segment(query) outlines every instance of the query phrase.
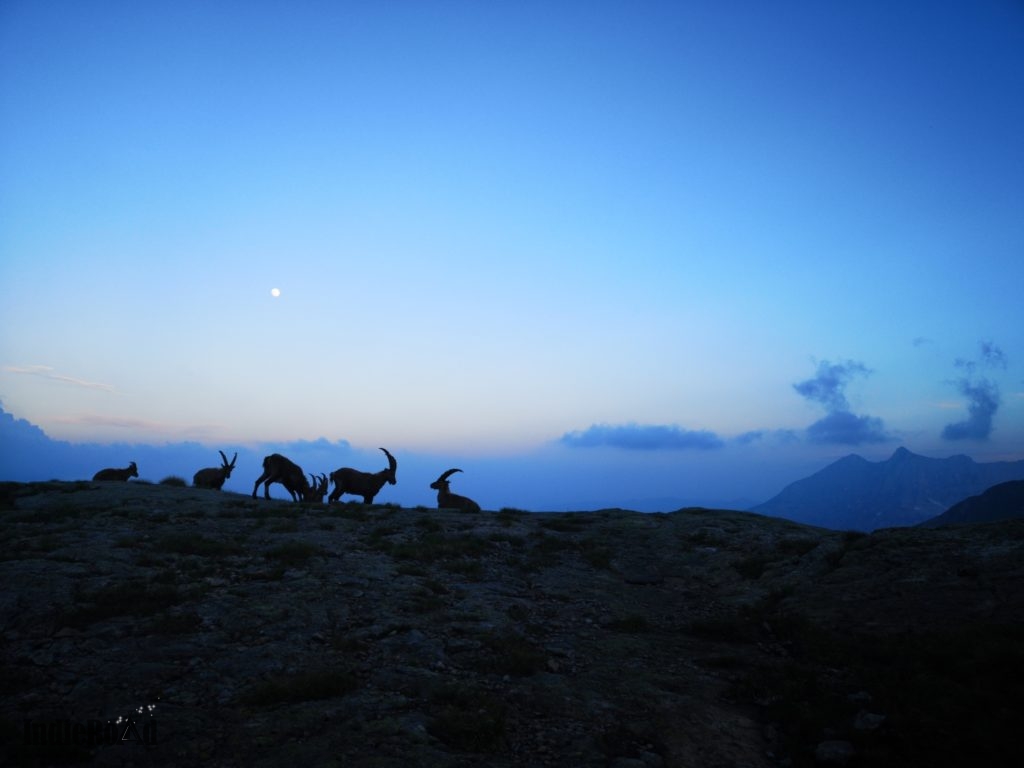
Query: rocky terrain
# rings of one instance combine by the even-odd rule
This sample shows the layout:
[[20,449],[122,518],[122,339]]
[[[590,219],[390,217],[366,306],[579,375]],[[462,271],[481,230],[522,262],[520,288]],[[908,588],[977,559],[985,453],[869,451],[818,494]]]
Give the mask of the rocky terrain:
[[1024,711],[1013,671],[1024,667],[1024,520],[939,529],[883,529],[870,534],[824,530],[741,512],[687,509],[670,514],[640,514],[620,510],[551,514],[506,510],[479,513],[343,504],[309,506],[166,484],[0,483],[0,625],[2,764],[274,766],[609,766],[613,768],[1017,764],[1022,756],[1018,732]]

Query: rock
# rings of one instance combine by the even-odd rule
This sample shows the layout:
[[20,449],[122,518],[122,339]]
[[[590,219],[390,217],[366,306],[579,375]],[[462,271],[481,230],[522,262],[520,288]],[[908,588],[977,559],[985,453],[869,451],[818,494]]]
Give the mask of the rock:
[[649,768],[648,764],[643,760],[638,758],[630,758],[620,757],[610,763],[610,768]]
[[658,585],[664,583],[664,577],[659,574],[651,572],[636,572],[627,574],[623,577],[625,582],[630,585],[647,586]]
[[815,750],[815,758],[816,762],[823,765],[838,766],[845,766],[853,759],[855,752],[853,745],[850,742],[842,740],[830,740],[819,743]]
[[885,714],[872,713],[865,710],[860,710],[857,714],[854,721],[854,728],[859,731],[872,731],[877,729],[883,724],[886,719]]
[[640,754],[640,761],[648,768],[663,768],[665,764],[663,759],[658,753],[647,751],[645,751]]

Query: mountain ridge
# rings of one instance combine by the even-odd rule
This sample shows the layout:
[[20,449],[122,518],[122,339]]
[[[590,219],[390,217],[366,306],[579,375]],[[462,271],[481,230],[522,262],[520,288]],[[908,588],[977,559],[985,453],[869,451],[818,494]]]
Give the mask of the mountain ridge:
[[981,493],[993,485],[1014,480],[1024,480],[1024,461],[979,463],[962,453],[942,459],[922,456],[900,446],[886,461],[872,462],[856,454],[848,454],[808,477],[790,484],[772,499],[750,508],[750,511],[812,525],[840,530],[869,531],[887,527],[917,525],[940,515],[964,499]]

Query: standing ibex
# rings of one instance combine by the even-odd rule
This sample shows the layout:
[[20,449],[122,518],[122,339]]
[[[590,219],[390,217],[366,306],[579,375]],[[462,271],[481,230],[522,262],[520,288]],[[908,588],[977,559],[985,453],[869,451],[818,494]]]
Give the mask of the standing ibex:
[[457,509],[465,511],[477,512],[481,511],[480,506],[473,500],[460,495],[451,493],[449,489],[449,482],[447,478],[454,473],[463,471],[454,467],[445,472],[434,482],[429,487],[438,491],[437,498],[439,509]]
[[194,487],[220,490],[225,482],[230,476],[237,460],[237,451],[230,463],[227,461],[226,456],[223,451],[218,451],[222,458],[223,463],[221,467],[214,467],[204,468],[196,472],[193,479]]
[[92,477],[93,481],[127,481],[131,477],[138,477],[136,462],[132,461],[128,467],[123,469],[111,468],[106,468],[99,471]]
[[282,455],[275,453],[264,458],[262,466],[264,471],[254,485],[252,495],[255,499],[260,483],[264,483],[264,497],[270,500],[269,487],[272,483],[281,483],[289,493],[294,501],[322,501],[327,486],[326,475],[318,485],[314,477],[314,485],[307,481],[303,471],[300,467]]
[[341,468],[331,473],[330,477],[335,486],[328,499],[329,503],[336,501],[344,494],[362,496],[365,504],[371,504],[385,483],[396,484],[397,461],[386,449],[380,448],[388,458],[390,468],[374,473],[368,473],[349,468]]

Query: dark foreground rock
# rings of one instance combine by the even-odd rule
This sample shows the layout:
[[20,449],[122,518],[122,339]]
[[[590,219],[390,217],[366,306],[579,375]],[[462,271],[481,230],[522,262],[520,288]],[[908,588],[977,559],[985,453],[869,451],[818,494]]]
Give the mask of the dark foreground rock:
[[0,720],[4,764],[275,766],[640,766],[1011,765],[1022,756],[1016,733],[1024,713],[1013,671],[1024,667],[1024,521],[941,529],[888,529],[869,535],[828,531],[743,513],[690,509],[659,516],[612,510],[573,514],[475,513],[355,505],[308,506],[186,488],[139,484],[0,484],[0,627]]

